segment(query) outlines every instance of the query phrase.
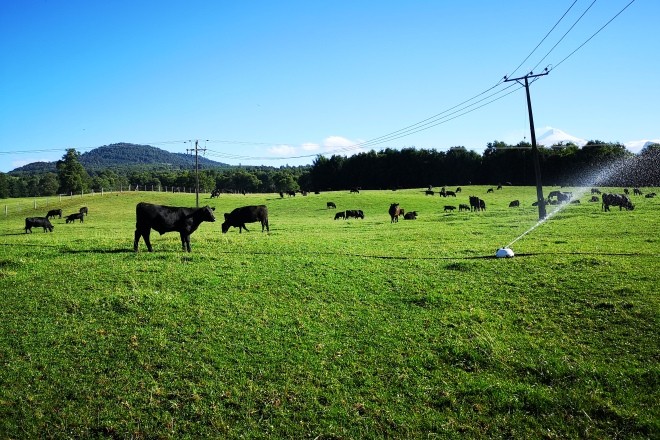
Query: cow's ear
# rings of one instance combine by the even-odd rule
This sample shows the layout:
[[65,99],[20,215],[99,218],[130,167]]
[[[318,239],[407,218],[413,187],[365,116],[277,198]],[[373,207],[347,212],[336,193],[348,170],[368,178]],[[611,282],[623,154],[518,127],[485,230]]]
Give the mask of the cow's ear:
[[215,207],[211,207],[211,210],[214,211],[215,211],[216,208]]

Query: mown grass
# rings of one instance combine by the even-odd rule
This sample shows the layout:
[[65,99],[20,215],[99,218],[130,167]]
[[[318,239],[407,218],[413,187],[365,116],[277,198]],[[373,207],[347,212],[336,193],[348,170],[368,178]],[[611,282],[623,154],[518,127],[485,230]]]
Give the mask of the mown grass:
[[[514,244],[515,259],[493,259],[494,252],[536,224],[535,189],[508,187],[489,195],[484,187],[466,187],[456,200],[423,195],[423,190],[339,192],[280,199],[273,195],[226,196],[201,202],[216,206],[218,223],[204,223],[192,237],[192,254],[182,253],[178,234],[151,235],[155,253],[131,251],[137,201],[194,206],[194,196],[158,193],[122,193],[61,200],[66,214],[85,204],[91,211],[83,224],[54,220],[55,232],[23,234],[23,217],[46,214],[11,211],[0,222],[0,438],[200,438],[568,438],[654,438],[660,435],[658,313],[658,200],[635,198],[636,210],[602,213],[599,204],[570,205]],[[262,203],[269,206],[271,232],[263,235],[256,223],[248,226],[252,232],[220,234],[221,214],[241,205]],[[470,193],[486,199],[486,213],[443,213],[443,205],[465,203]],[[419,219],[391,224],[386,210],[392,201],[419,212]],[[325,201],[334,201],[340,209],[364,209],[365,220],[335,220]],[[513,199],[521,200],[521,210],[506,207]]]

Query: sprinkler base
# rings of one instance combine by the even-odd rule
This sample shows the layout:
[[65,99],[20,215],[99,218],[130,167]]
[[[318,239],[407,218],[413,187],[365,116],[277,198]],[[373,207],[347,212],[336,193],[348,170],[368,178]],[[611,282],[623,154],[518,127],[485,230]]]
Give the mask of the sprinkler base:
[[495,256],[498,258],[509,258],[514,257],[514,253],[510,248],[506,247],[497,250]]

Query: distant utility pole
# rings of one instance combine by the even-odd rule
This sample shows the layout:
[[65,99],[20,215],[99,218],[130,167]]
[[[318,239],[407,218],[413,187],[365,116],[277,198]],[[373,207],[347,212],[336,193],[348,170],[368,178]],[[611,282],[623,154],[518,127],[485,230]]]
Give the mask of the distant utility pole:
[[[206,148],[202,149],[198,147],[198,140],[195,140],[195,148],[186,149],[186,152],[189,154],[195,153],[195,160],[196,182],[196,207],[199,208],[199,166],[198,154],[200,150],[204,152],[206,151]],[[193,141],[188,141],[191,142]]]
[[[527,103],[532,144],[532,158],[535,172],[537,195],[537,200],[539,215],[539,220],[545,219],[546,215],[545,202],[543,194],[541,175],[538,150],[536,140],[531,101],[528,79],[547,75],[549,72],[547,68],[545,68],[543,73],[539,74],[534,74],[531,72],[523,77],[511,78],[504,77],[505,82],[515,81],[524,86],[526,90]],[[519,81],[524,79],[524,84]]]

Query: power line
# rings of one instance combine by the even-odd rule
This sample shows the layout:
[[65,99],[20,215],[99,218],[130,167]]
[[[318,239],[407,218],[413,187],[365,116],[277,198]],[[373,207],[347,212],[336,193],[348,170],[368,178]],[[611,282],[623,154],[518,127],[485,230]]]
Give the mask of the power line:
[[578,0],[574,0],[573,2],[560,18],[545,36],[541,40],[536,46],[522,62],[508,75],[513,76],[518,70],[531,56],[538,48],[547,38],[554,30],[568,13],[572,8]]
[[593,1],[585,11],[580,16],[559,40],[546,54],[531,70],[535,70],[541,63],[563,40],[571,31],[584,16],[591,8],[595,3],[598,0],[593,0]]
[[593,38],[599,33],[615,19],[629,7],[636,0],[632,0],[613,17],[599,29],[586,40],[579,46],[567,56],[558,63],[558,64],[550,69],[553,70],[564,62],[585,45]]

